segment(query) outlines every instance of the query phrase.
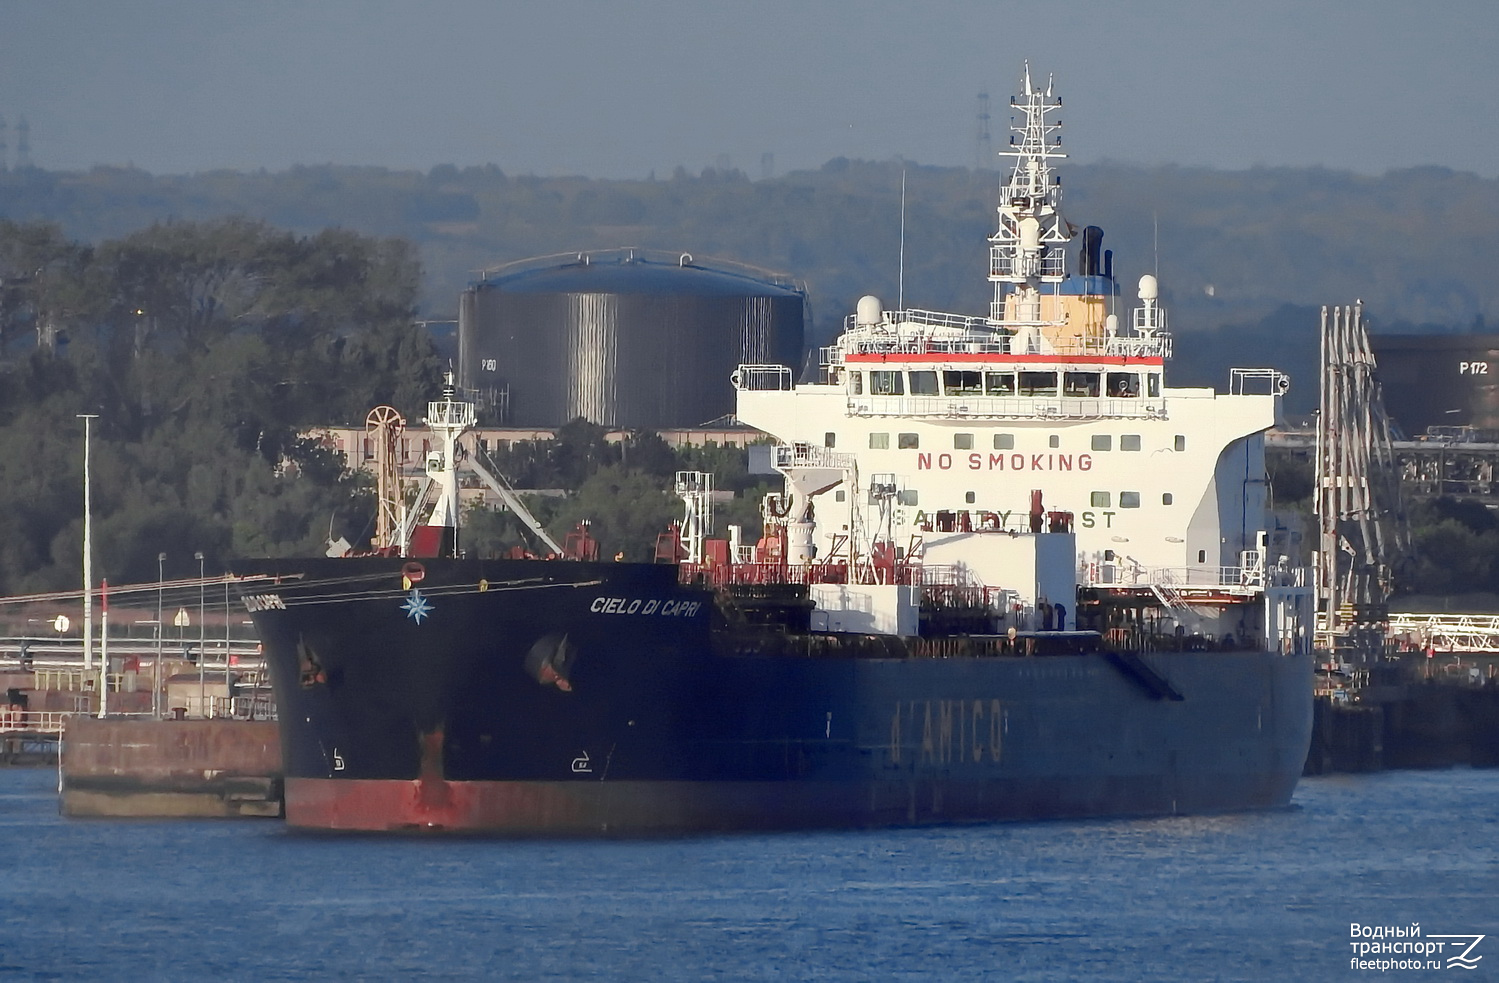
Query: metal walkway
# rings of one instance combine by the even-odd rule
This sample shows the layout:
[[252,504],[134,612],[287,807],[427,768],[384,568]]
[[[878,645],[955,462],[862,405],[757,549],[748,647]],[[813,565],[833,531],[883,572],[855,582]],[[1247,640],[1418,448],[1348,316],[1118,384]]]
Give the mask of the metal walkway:
[[1390,632],[1395,635],[1411,635],[1421,639],[1423,646],[1443,651],[1492,653],[1499,654],[1499,615],[1447,614],[1392,614],[1389,618]]

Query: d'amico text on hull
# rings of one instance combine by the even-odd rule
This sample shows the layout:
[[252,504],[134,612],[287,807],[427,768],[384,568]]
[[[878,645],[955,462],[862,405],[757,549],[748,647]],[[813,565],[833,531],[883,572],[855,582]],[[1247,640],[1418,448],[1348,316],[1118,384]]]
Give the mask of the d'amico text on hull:
[[[733,377],[737,418],[767,434],[784,489],[765,497],[758,540],[712,537],[712,475],[678,472],[685,517],[657,547],[657,564],[598,562],[598,545],[583,528],[559,546],[473,448],[459,452],[476,410],[450,383],[425,418],[437,437],[415,508],[402,509],[398,474],[379,453],[382,507],[373,555],[239,562],[239,590],[263,640],[280,710],[287,821],[301,828],[571,834],[864,826],[1225,811],[1287,804],[1306,758],[1312,723],[1312,592],[1267,504],[1263,433],[1275,423],[1287,379],[1272,369],[1233,369],[1228,393],[1166,384],[1172,345],[1154,276],[1140,277],[1140,306],[1125,314],[1100,229],[1085,228],[1074,274],[1052,161],[1060,156],[1051,87],[1034,85],[1027,67],[988,262],[995,294],[987,317],[882,308],[877,297],[862,298],[810,383],[780,365],[742,365]],[[457,524],[459,463],[471,468],[528,524],[554,559],[465,557]],[[394,447],[393,409],[370,414],[380,447]]]

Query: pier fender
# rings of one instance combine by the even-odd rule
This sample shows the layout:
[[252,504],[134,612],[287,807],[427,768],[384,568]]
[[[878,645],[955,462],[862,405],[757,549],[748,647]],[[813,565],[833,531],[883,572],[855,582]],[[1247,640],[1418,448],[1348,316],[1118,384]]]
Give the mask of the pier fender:
[[564,633],[549,633],[539,639],[532,645],[525,658],[525,668],[528,674],[543,686],[554,686],[562,692],[571,692],[570,674],[576,659],[576,648],[569,643],[568,635]]

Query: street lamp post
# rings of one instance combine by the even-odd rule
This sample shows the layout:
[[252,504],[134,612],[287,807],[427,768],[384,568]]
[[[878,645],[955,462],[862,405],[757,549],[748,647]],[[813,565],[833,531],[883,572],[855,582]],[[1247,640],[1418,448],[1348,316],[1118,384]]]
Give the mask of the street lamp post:
[[92,675],[93,661],[92,637],[93,617],[91,518],[91,472],[90,468],[91,434],[91,420],[98,418],[98,414],[76,414],[85,421],[84,448],[84,501],[83,572],[84,635],[83,644],[85,679]]
[[204,621],[205,602],[204,593],[204,554],[200,551],[196,551],[193,557],[199,562],[200,572],[199,580],[200,592],[199,618],[200,636],[198,652],[199,698],[198,708],[200,717],[206,717],[205,706],[205,691],[206,633]]
[[158,556],[158,599],[156,625],[156,654],[153,678],[152,709],[153,717],[159,719],[162,713],[161,700],[163,648],[163,619],[164,563],[167,555],[162,551]]
[[224,584],[225,594],[225,636],[224,659],[224,672],[225,692],[231,716],[233,706],[230,667],[230,619],[229,615],[230,605],[230,590],[228,577],[226,575]]
[[105,719],[108,713],[108,687],[110,671],[109,640],[108,582],[106,577],[102,582],[101,597],[101,635],[100,658],[101,667],[100,674],[99,707],[98,718]]

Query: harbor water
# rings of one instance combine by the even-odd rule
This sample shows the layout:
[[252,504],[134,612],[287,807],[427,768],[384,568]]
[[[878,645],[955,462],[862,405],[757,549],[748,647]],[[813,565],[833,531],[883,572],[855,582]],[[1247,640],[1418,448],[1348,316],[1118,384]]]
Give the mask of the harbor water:
[[[868,832],[720,836],[638,841],[523,841],[305,836],[270,820],[73,821],[58,816],[54,771],[0,769],[0,906],[0,980],[567,979],[945,979],[1076,980],[1337,979],[1384,975],[1372,962],[1360,968],[1350,925],[1420,929],[1422,937],[1488,934],[1467,956],[1478,968],[1463,978],[1499,977],[1499,770],[1408,771],[1305,779],[1289,809],[1235,816],[1021,824]],[[1446,971],[1450,948],[1402,975]]]

